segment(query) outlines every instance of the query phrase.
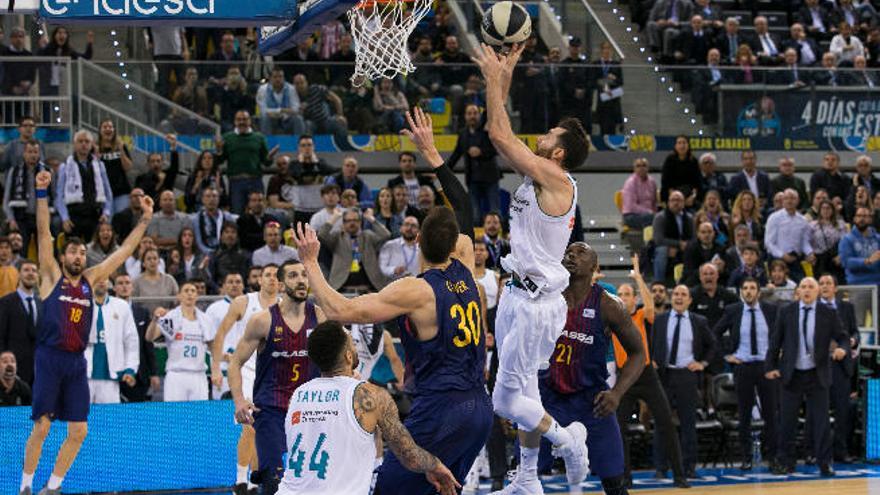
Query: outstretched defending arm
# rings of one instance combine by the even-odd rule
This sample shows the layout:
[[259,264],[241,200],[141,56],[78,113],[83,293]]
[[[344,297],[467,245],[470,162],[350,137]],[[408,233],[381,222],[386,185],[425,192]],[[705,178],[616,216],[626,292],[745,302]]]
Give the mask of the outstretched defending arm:
[[122,245],[102,262],[95,266],[86,270],[84,274],[88,279],[93,284],[107,279],[132,255],[139,245],[153,216],[153,208],[154,204],[151,197],[145,196],[141,201],[142,214],[136,226],[126,238]]
[[[49,171],[42,171],[37,174],[35,181],[36,191],[36,203],[37,243],[40,275],[43,283],[41,293],[46,297],[60,278],[62,274],[54,255],[52,235],[50,229],[50,216],[48,202],[48,190],[52,176]],[[50,289],[45,290],[46,286]]]

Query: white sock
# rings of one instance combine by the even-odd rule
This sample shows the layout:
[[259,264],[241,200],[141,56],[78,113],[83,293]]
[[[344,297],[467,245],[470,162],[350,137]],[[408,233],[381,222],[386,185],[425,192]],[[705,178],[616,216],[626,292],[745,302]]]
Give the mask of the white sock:
[[574,437],[567,430],[560,426],[558,422],[554,418],[547,432],[542,435],[549,440],[554,446],[561,447],[570,446],[574,441]]
[[64,478],[56,476],[57,475],[52,474],[49,479],[47,484],[47,488],[51,490],[56,490],[60,488]]
[[583,491],[581,485],[579,484],[577,485],[569,485],[569,495],[583,495]]
[[248,465],[237,465],[236,470],[236,484],[246,483],[248,479]]
[[521,474],[533,477],[537,477],[537,470],[540,448],[527,448],[520,446],[520,464],[518,469]]
[[26,488],[31,488],[33,483],[34,473],[28,474],[23,472],[21,482],[20,488],[20,492]]

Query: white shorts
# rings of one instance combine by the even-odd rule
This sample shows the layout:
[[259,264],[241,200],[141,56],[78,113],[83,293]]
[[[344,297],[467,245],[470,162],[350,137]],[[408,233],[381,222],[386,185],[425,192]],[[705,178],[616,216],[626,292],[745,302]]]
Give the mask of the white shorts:
[[253,392],[254,388],[256,371],[255,369],[251,369],[247,366],[242,366],[241,370],[242,386],[242,394],[245,399],[253,403]]
[[97,380],[89,379],[88,382],[90,394],[90,403],[95,404],[117,404],[121,402],[120,397],[120,393],[119,382],[112,380]]
[[496,346],[499,353],[499,366],[496,382],[511,388],[524,389],[531,378],[536,377],[539,369],[549,368],[549,360],[554,351],[556,342],[564,328],[567,317],[567,304],[561,293],[542,295],[532,300],[527,291],[514,287],[506,287],[504,296],[500,299],[496,316],[495,329]]
[[208,400],[209,396],[208,378],[204,372],[186,371],[168,371],[165,377],[163,397],[165,402]]

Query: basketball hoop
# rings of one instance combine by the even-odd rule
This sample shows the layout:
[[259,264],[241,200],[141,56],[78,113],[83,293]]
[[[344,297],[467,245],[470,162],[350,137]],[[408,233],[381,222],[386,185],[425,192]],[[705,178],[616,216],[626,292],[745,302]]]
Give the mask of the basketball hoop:
[[432,0],[360,0],[348,13],[355,45],[356,62],[355,71],[351,78],[352,84],[358,88],[368,80],[383,78],[392,78],[399,74],[405,75],[416,70],[410,59],[407,44],[408,39],[418,23],[431,9]]

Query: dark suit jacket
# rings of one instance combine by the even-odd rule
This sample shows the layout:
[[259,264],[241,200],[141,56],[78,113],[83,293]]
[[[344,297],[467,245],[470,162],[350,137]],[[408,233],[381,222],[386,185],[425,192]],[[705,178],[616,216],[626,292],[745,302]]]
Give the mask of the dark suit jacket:
[[[27,312],[18,292],[15,291],[0,298],[0,350],[10,350],[16,355],[18,374],[21,379],[29,384],[33,384],[34,374],[34,355],[38,329],[27,316]],[[35,304],[38,322],[42,315],[42,302],[39,298],[35,298]]]
[[[730,47],[730,41],[726,32],[722,32],[718,37],[716,37],[714,46],[721,52],[723,64],[729,65],[733,64],[730,57],[735,56],[735,51],[731,54]],[[739,47],[740,45],[745,44],[752,46],[752,37],[741,31],[736,34],[736,46]]]
[[[857,321],[855,315],[855,309],[852,303],[837,298],[835,302],[837,309],[837,314],[842,326],[843,331],[851,338],[855,340],[857,346],[860,338]],[[851,353],[848,352],[841,364],[843,366],[847,376],[852,376],[856,367],[856,361],[851,357]]]
[[[740,171],[731,178],[729,182],[728,197],[732,199],[736,197],[741,191],[749,189],[748,182],[743,171]],[[759,194],[759,198],[766,199],[768,203],[772,202],[772,191],[769,176],[764,172],[758,169],[757,174],[757,181]]]
[[[781,372],[783,386],[788,385],[792,378],[799,353],[801,337],[800,332],[799,302],[791,302],[780,308],[776,318],[775,328],[771,335],[770,343],[765,361],[766,371],[777,370]],[[850,350],[849,337],[844,331],[840,320],[834,310],[818,301],[816,307],[813,349],[818,379],[821,386],[828,388],[831,383],[831,346],[833,341],[848,352]]]
[[809,85],[810,78],[807,70],[799,66],[797,68],[797,76],[794,71],[790,66],[780,66],[770,74],[768,84],[785,85],[791,85],[798,81]]
[[679,62],[689,64],[704,64],[707,58],[707,54],[709,50],[713,46],[713,42],[708,31],[704,29],[701,36],[697,36],[691,28],[688,27],[682,31],[677,40],[677,50],[683,53],[684,58]]
[[875,87],[879,85],[876,75],[871,72],[865,71],[866,72],[855,71],[849,71],[845,73],[846,76],[843,80],[843,84],[847,86],[854,86],[869,87],[869,82]]
[[[745,311],[745,305],[742,301],[725,307],[721,318],[715,326],[713,332],[718,343],[718,349],[724,356],[728,355],[735,354],[740,344],[740,330],[742,321]],[[772,340],[772,333],[775,327],[776,317],[778,309],[775,305],[763,301],[758,303],[768,325],[768,338]]]
[[[706,318],[689,310],[689,316],[693,332],[693,345],[694,357],[696,361],[709,362],[714,358],[716,344],[714,337],[710,329]],[[669,351],[667,343],[667,328],[669,319],[672,312],[667,312],[656,316],[651,337],[652,345],[652,356],[661,374],[667,368]]]
[[[813,23],[812,16],[808,7],[805,5],[800,8],[796,17],[797,22],[803,24],[808,34],[812,34],[809,29],[811,28]],[[832,27],[832,18],[830,10],[820,4],[819,9],[821,13],[821,18],[827,33]]]
[[[788,39],[783,42],[781,51],[784,53],[788,48],[792,48],[796,50],[798,54],[798,63],[803,65],[802,58],[802,45],[798,40]],[[809,45],[816,60],[809,66],[816,66],[821,60],[822,52],[814,39],[810,38],[805,38],[803,42]]]

